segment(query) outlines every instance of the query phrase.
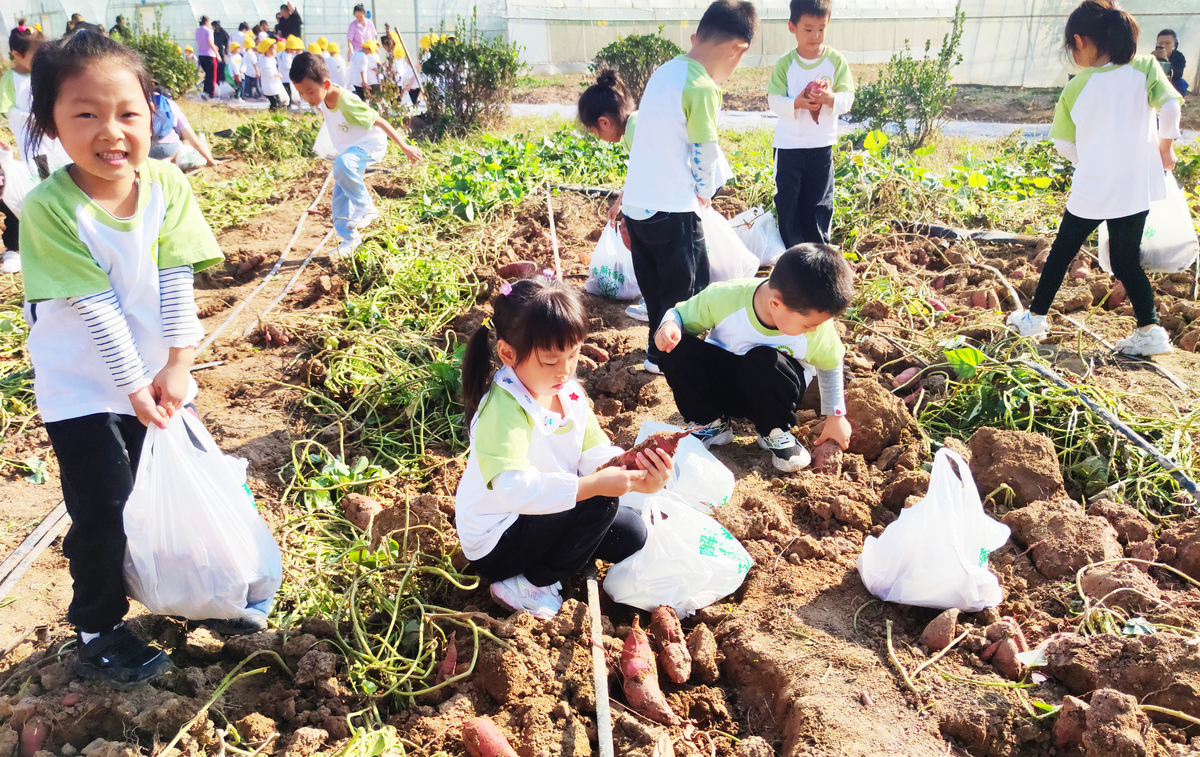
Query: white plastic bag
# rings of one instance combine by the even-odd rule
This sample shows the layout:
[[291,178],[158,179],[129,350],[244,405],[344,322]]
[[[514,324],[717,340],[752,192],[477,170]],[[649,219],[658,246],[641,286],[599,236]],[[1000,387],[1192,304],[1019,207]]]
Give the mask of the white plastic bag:
[[315,140],[312,150],[314,154],[331,162],[336,160],[339,156],[331,141],[327,126],[323,123]]
[[604,581],[604,588],[613,600],[645,610],[652,610],[661,605],[669,605],[682,618],[738,590],[754,562],[743,546],[713,518],[698,511],[672,492],[662,492],[648,498],[641,513],[648,534],[645,546],[635,554],[610,568]]
[[[732,495],[735,485],[735,478],[732,472],[694,437],[689,435],[680,441],[673,459],[673,471],[664,488],[680,497],[693,507],[705,513],[710,513],[712,508],[726,503]],[[666,423],[647,421],[642,423],[636,442],[641,444],[650,434],[663,431],[678,432],[682,429]],[[641,512],[646,499],[653,495],[631,493],[620,497],[620,503]]]
[[[1184,192],[1171,172],[1166,175],[1167,198],[1151,204],[1141,242],[1141,265],[1147,272],[1177,272],[1188,268],[1200,254],[1200,245]],[[1106,222],[1099,225],[1099,262],[1104,271],[1111,273],[1108,229]]]
[[619,232],[610,224],[606,225],[592,257],[590,265],[590,275],[585,284],[585,290],[590,293],[617,300],[628,300],[635,299],[641,295],[633,269],[632,254],[622,241]]
[[227,81],[221,81],[216,85],[215,92],[216,97],[220,99],[227,99],[233,95],[233,87]]
[[757,207],[742,213],[729,221],[735,232],[753,255],[764,265],[774,265],[786,249],[775,218],[771,211]]
[[898,519],[887,527],[879,538],[867,537],[858,561],[860,578],[871,594],[885,601],[941,609],[956,608],[970,613],[998,604],[1004,597],[998,578],[988,567],[988,555],[1007,541],[1011,529],[984,513],[976,486],[966,461],[957,453],[943,447],[935,457],[928,493],[920,503],[901,511]]
[[132,492],[123,511],[127,542],[125,573],[129,593],[155,614],[174,615],[196,620],[266,616],[283,579],[280,551],[268,527],[259,516],[245,482],[244,462],[224,456],[200,421],[184,410],[171,419],[165,431],[151,424],[147,432]]
[[708,255],[711,283],[753,277],[759,267],[759,261],[746,247],[727,220],[717,211],[710,206],[701,209],[700,216]]
[[4,185],[2,199],[12,212],[19,219],[25,196],[37,183],[30,174],[25,164],[16,159],[11,149],[0,150],[0,169],[4,174]]
[[[197,167],[205,165],[207,162],[198,150],[186,142],[181,142],[179,150],[174,157],[174,161],[179,168],[185,172]],[[204,134],[197,134],[198,140],[207,147],[208,145],[207,140]]]

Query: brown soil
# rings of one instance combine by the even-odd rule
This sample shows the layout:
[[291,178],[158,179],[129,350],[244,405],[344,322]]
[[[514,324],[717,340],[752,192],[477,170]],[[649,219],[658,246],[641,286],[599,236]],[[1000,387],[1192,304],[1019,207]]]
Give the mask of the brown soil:
[[[930,370],[913,386],[893,379],[906,368],[922,365],[908,349],[914,316],[875,307],[870,318],[840,322],[847,348],[848,406],[855,442],[828,471],[779,476],[744,423],[735,423],[736,441],[713,451],[737,476],[735,493],[715,514],[756,561],[741,590],[683,622],[695,663],[690,683],[659,682],[683,726],[659,726],[627,710],[615,664],[636,612],[601,598],[618,755],[971,755],[975,757],[1126,754],[1184,755],[1197,729],[1169,716],[1146,717],[1136,704],[1153,704],[1200,717],[1200,660],[1189,639],[1167,633],[1137,638],[1081,635],[1072,575],[1086,564],[1147,547],[1188,573],[1200,566],[1200,520],[1153,522],[1114,505],[1086,508],[1050,469],[1042,442],[1017,435],[947,442],[968,455],[979,480],[1007,484],[1019,496],[988,499],[988,511],[1013,525],[1015,539],[989,557],[1007,596],[997,608],[957,616],[952,631],[967,636],[907,689],[896,666],[911,672],[929,657],[917,641],[939,612],[872,600],[857,576],[856,561],[866,535],[877,535],[927,489],[931,446],[911,417],[913,407],[946,390],[948,374]],[[261,650],[280,654],[291,674],[264,654],[243,669],[268,669],[240,680],[178,742],[179,755],[217,754],[233,723],[246,749],[299,757],[344,750],[370,701],[352,691],[328,618],[230,639],[144,614],[136,620],[140,631],[170,650],[178,669],[160,682],[124,693],[72,679],[63,616],[70,583],[56,545],[18,588],[19,599],[0,609],[1,640],[33,624],[48,627],[9,655],[0,684],[0,757],[9,757],[23,736],[28,757],[70,756],[101,738],[88,754],[106,757],[154,751],[173,739],[235,665]],[[412,753],[462,756],[461,724],[474,715],[489,717],[523,757],[594,754],[595,700],[582,579],[574,581],[562,612],[546,623],[500,611],[483,588],[451,596],[452,608],[491,615],[488,625],[504,644],[483,639],[473,674],[402,709],[390,701],[377,703]],[[223,333],[211,355],[225,364],[199,373],[202,415],[224,450],[251,459],[251,485],[273,527],[285,515],[280,473],[290,460],[291,444],[311,429],[289,384],[303,381],[304,314],[336,308],[344,285],[312,300],[297,293],[271,319],[299,337],[283,348],[240,337],[255,308]],[[682,422],[665,381],[641,370],[647,327],[624,316],[625,305],[585,295],[592,318],[591,342],[609,358],[578,370],[614,442],[629,446],[643,420]],[[1006,293],[991,274],[965,263],[963,247],[888,237],[862,243],[862,276],[945,277],[943,295],[975,341],[1000,337],[1001,314],[965,304],[981,288]],[[301,211],[297,201],[220,236],[231,262],[202,280],[198,299],[210,331],[269,270]],[[1124,604],[1154,623],[1200,629],[1193,588],[1172,573],[1152,566],[1146,571],[1096,570],[1083,589],[1090,601],[1133,588],[1150,599]],[[1094,382],[1141,393],[1142,411],[1168,400],[1186,408],[1193,396],[1141,364],[1107,358],[1063,319],[1054,320],[1060,363],[1095,363]],[[533,201],[496,225],[503,230],[476,271],[486,292],[499,287],[496,265],[521,260],[552,268],[545,204]],[[376,490],[391,525],[377,523],[376,541],[403,515],[453,534],[453,494],[463,470],[462,459],[430,449],[431,475],[413,486],[407,512]],[[565,194],[554,200],[564,277],[581,287],[595,231],[605,220],[605,203]],[[0,498],[19,526],[3,538],[10,550],[57,501],[55,486],[9,480]],[[1086,296],[1075,316],[1111,340],[1132,328],[1128,306],[1105,311],[1108,277],[1095,272],[1079,285]],[[1200,315],[1188,273],[1156,280],[1176,338]],[[1057,705],[1078,696],[1078,739],[1056,746],[1053,724],[1032,702]],[[1048,641],[1049,678],[1011,689],[1011,678],[1027,674],[1009,653]],[[1006,273],[1031,270],[1032,251],[1017,247],[979,249],[979,256]],[[1155,362],[1200,388],[1197,355],[1183,351]],[[468,336],[490,311],[485,296],[453,325],[458,339]],[[810,444],[820,431],[814,395],[800,412],[800,436]],[[311,220],[291,260],[300,259],[328,228],[325,218]],[[49,456],[43,432],[35,428],[6,445]],[[339,273],[320,256],[301,281],[314,285]],[[241,278],[235,274],[241,262],[261,253],[264,263]],[[475,653],[469,638],[457,640],[459,662]],[[307,176],[312,196],[322,176]]]

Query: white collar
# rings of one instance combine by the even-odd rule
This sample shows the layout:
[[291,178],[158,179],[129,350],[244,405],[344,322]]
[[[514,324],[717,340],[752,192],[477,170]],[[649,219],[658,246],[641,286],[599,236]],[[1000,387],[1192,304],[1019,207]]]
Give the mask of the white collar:
[[532,419],[535,428],[547,435],[555,433],[579,414],[580,405],[587,402],[586,396],[574,379],[568,380],[559,391],[558,396],[564,412],[562,416],[542,406],[533,396],[510,367],[504,366],[495,373],[494,384],[509,392]]

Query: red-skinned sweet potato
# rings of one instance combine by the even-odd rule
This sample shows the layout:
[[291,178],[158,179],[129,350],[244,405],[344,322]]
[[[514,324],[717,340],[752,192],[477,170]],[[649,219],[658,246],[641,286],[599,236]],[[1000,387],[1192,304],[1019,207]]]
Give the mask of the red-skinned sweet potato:
[[[822,93],[828,89],[827,82],[814,80],[810,82],[805,88],[803,93],[805,97],[811,99]],[[819,123],[819,111],[809,111],[810,115],[815,123]]]
[[646,633],[640,627],[639,617],[635,616],[632,629],[623,646],[620,662],[620,671],[624,678],[623,689],[629,706],[638,713],[656,722],[669,725],[675,725],[681,722],[672,710],[659,686],[656,661]]
[[818,473],[830,473],[840,476],[843,458],[843,451],[838,443],[830,438],[813,448],[811,454],[812,462],[811,471]]
[[237,276],[241,277],[247,274],[261,266],[265,259],[263,255],[259,254],[247,258],[237,267]]
[[691,677],[692,663],[691,656],[685,642],[681,625],[678,616],[672,608],[664,605],[657,608],[652,615],[649,631],[659,650],[659,660],[668,676],[673,682],[683,684]]
[[464,723],[462,731],[463,745],[472,757],[518,757],[517,753],[490,719],[482,717],[470,718]]
[[601,466],[600,469],[612,467],[622,468],[628,470],[639,470],[636,461],[639,452],[647,452],[652,449],[660,449],[669,456],[673,456],[677,452],[678,445],[683,438],[689,435],[690,431],[672,432],[663,431],[651,434],[642,442]]

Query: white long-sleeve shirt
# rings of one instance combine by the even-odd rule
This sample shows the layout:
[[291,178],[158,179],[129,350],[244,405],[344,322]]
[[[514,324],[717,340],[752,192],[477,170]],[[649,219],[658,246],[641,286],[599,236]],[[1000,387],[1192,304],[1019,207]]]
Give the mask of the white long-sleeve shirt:
[[[768,107],[779,116],[775,130],[774,147],[781,149],[805,149],[831,146],[837,142],[837,119],[853,107],[855,85],[849,66],[844,57],[828,46],[821,56],[813,60],[805,59],[794,49],[785,54],[775,65],[768,87]],[[824,82],[833,96],[834,104],[822,107],[815,120],[811,111],[795,109],[795,100],[812,81]]]

